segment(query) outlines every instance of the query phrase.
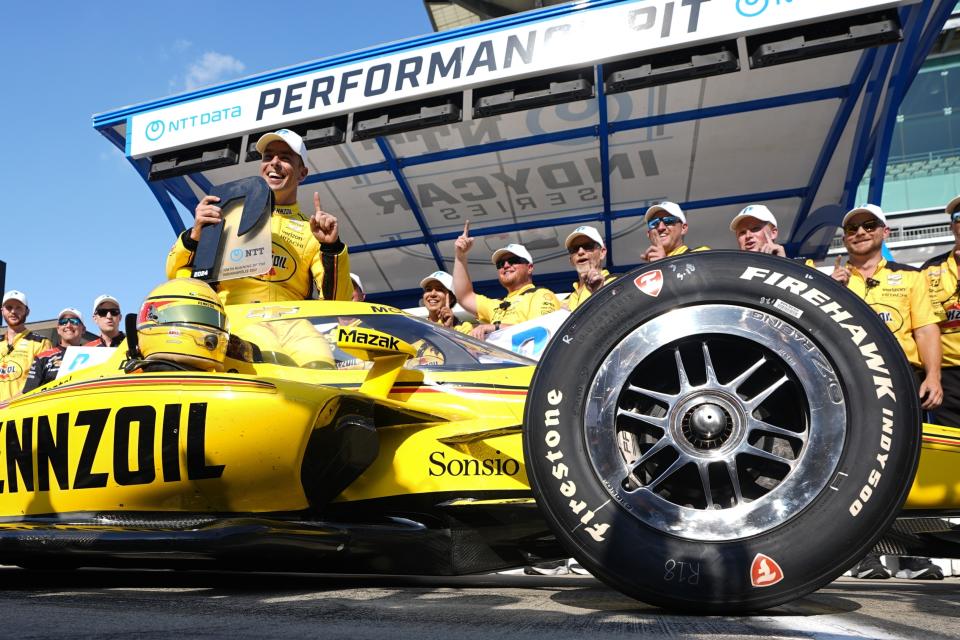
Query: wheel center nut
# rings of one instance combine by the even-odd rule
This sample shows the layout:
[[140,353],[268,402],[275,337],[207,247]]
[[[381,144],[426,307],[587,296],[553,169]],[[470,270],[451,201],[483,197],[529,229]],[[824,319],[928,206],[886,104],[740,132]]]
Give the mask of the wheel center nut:
[[733,427],[731,417],[723,407],[715,403],[705,402],[690,410],[684,417],[682,421],[682,431],[685,439],[699,449],[704,450],[716,449],[724,444],[731,435]]
[[712,440],[722,433],[726,424],[726,419],[725,412],[718,406],[714,404],[705,404],[698,407],[691,412],[690,419],[690,425],[695,435],[702,439]]

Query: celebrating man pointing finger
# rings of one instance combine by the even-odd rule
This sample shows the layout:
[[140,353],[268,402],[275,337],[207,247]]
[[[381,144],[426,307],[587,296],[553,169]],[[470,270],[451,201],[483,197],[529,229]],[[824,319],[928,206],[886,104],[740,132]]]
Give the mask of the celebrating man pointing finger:
[[[306,163],[307,151],[300,135],[286,128],[259,137],[255,148],[261,153],[260,175],[274,193],[274,207],[270,220],[273,255],[273,266],[266,274],[214,283],[224,304],[235,304],[309,299],[315,286],[320,299],[350,300],[353,293],[347,248],[340,239],[337,218],[322,210],[319,195],[314,193],[314,212],[311,217],[301,211],[298,199],[298,187],[308,174]],[[202,229],[221,220],[222,216],[218,196],[204,196],[196,208],[194,226],[180,235],[167,259],[167,277],[188,276]]]
[[455,241],[455,259],[453,277],[454,292],[462,307],[478,317],[479,323],[472,331],[472,336],[484,340],[488,334],[501,328],[541,316],[559,309],[560,304],[554,293],[545,288],[535,287],[532,281],[533,257],[522,244],[509,244],[493,253],[491,260],[496,267],[500,283],[508,292],[503,300],[475,294],[468,270],[467,255],[475,241],[469,234],[469,221],[466,221],[463,234]]

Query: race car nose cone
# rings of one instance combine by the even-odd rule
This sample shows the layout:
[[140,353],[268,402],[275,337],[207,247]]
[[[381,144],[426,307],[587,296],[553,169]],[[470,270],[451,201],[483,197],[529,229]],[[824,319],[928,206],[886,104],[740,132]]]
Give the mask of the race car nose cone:
[[689,424],[693,436],[699,440],[706,441],[714,441],[724,430],[727,422],[725,413],[722,408],[715,404],[707,403],[698,407],[691,412]]

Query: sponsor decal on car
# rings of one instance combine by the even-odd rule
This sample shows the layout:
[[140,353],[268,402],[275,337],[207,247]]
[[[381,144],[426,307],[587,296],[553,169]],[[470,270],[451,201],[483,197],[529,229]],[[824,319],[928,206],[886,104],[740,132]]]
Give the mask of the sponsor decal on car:
[[[161,479],[166,482],[220,478],[226,465],[209,465],[205,438],[207,403],[192,403],[187,406],[169,403],[161,408],[148,405],[82,410],[72,417],[69,413],[33,416],[0,422],[4,446],[2,452],[7,476],[0,480],[0,493],[48,491],[54,486],[63,491],[106,487],[109,480],[121,486],[149,484]],[[181,415],[186,407],[186,478],[181,475],[180,448]],[[160,438],[154,437],[159,423]],[[79,450],[79,455],[71,455],[71,449]]]
[[520,470],[520,465],[517,460],[507,457],[500,457],[501,451],[495,450],[498,457],[481,459],[469,458],[453,458],[447,461],[445,452],[439,451],[430,452],[428,475],[433,477],[448,476],[516,476]]

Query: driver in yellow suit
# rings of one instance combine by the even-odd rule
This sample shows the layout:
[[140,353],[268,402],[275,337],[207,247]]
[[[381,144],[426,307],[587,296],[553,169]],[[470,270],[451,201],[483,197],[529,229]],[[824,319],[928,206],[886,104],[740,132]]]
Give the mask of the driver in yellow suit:
[[[315,214],[309,217],[301,211],[298,200],[298,186],[309,174],[305,162],[307,151],[301,137],[293,131],[282,129],[259,137],[256,147],[261,154],[260,175],[274,194],[274,207],[270,221],[274,264],[266,274],[213,283],[224,305],[310,299],[314,286],[320,299],[351,301],[353,292],[347,248],[340,239],[337,218],[321,210],[318,193],[314,193]],[[258,336],[250,336],[263,350],[284,352],[300,365],[316,366],[318,354],[324,354],[323,361],[333,367],[333,358],[326,341],[307,321],[287,321],[280,323],[265,323]],[[220,222],[222,215],[218,197],[207,195],[196,206],[194,228],[182,233],[168,255],[166,269],[168,278],[188,277],[203,226]]]
[[[214,287],[224,304],[260,303],[309,299],[314,285],[321,300],[350,300],[353,292],[347,248],[339,238],[337,218],[321,210],[318,193],[314,193],[315,214],[309,217],[301,211],[297,196],[298,186],[309,173],[304,161],[307,152],[301,137],[293,131],[283,129],[261,136],[255,147],[262,155],[259,173],[273,192],[275,204],[270,220],[273,252],[273,266],[266,274],[214,283]],[[218,197],[208,195],[203,198],[195,209],[195,225],[179,236],[167,258],[166,271],[168,278],[189,277],[195,253],[203,227],[220,222],[222,214]]]

